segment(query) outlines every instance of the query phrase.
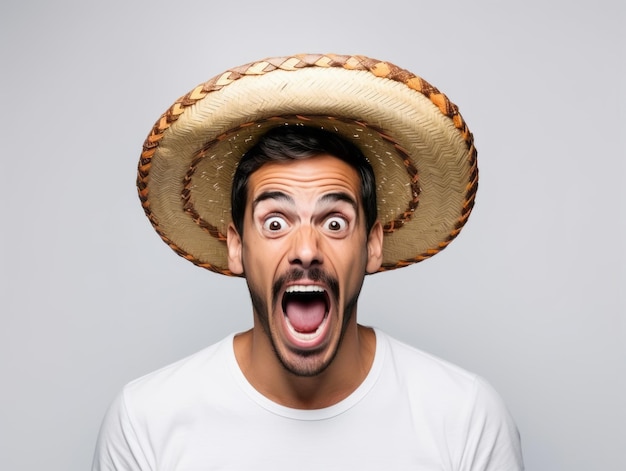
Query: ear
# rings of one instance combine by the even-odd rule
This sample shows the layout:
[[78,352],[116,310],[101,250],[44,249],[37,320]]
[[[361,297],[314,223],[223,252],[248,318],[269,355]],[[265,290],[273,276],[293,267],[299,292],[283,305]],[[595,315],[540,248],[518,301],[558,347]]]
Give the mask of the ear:
[[366,272],[369,274],[376,272],[381,267],[383,259],[383,233],[380,221],[376,221],[369,234],[367,243],[368,257],[366,268]]
[[233,223],[231,222],[228,227],[227,234],[228,263],[228,267],[231,272],[236,275],[242,275],[244,271],[243,267],[242,252],[242,240]]

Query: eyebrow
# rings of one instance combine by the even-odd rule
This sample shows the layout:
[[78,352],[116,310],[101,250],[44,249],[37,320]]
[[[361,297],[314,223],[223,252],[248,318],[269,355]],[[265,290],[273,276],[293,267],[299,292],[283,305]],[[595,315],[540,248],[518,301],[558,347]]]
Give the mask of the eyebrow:
[[282,200],[286,202],[291,204],[295,204],[293,198],[286,194],[282,192],[278,191],[267,191],[269,192],[264,192],[259,195],[253,200],[252,205],[253,210],[257,205],[263,201],[271,199],[276,200]]
[[[253,211],[260,202],[271,199],[276,200],[281,200],[289,204],[295,205],[295,202],[292,197],[280,191],[267,191],[269,192],[264,192],[259,195],[253,200],[252,205]],[[317,203],[330,203],[340,201],[348,202],[355,210],[358,210],[358,203],[350,194],[343,192],[334,192],[323,195]]]
[[354,209],[358,211],[358,204],[356,200],[349,194],[344,192],[336,192],[323,195],[319,202],[323,203],[332,202],[343,201],[349,203]]

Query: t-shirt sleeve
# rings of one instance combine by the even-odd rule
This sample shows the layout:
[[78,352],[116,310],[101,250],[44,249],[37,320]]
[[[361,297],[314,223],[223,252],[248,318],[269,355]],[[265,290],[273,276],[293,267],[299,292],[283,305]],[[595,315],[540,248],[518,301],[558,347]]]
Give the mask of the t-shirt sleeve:
[[117,397],[110,406],[103,420],[97,442],[91,471],[148,471],[152,469],[147,460],[141,446],[127,409],[123,391]]
[[466,442],[462,457],[460,469],[464,471],[520,471],[524,470],[520,439],[517,428],[510,414],[498,393],[485,381],[481,378],[477,378],[475,384],[475,393],[468,417]]

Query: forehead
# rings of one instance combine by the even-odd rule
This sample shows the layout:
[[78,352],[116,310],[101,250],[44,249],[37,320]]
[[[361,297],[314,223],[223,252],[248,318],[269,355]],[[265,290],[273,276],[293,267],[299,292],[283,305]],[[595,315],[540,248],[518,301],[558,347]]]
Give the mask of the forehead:
[[249,193],[253,200],[256,195],[268,191],[276,190],[288,193],[295,191],[304,191],[316,194],[322,194],[333,191],[341,191],[350,193],[355,199],[359,201],[361,182],[357,171],[347,163],[331,155],[323,154],[316,156],[298,160],[278,161],[264,164],[251,175],[248,183]]

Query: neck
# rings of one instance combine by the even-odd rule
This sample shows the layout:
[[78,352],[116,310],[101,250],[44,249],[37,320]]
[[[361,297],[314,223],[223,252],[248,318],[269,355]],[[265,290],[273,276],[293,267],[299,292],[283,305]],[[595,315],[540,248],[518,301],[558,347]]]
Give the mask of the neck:
[[376,339],[372,329],[358,325],[355,321],[348,327],[335,357],[329,366],[319,374],[312,376],[298,376],[288,371],[276,356],[265,332],[258,326],[235,337],[234,346],[236,358],[245,377],[255,389],[268,398],[284,406],[299,409],[318,409],[328,407],[337,403],[349,396],[363,381],[369,372],[374,359]]

